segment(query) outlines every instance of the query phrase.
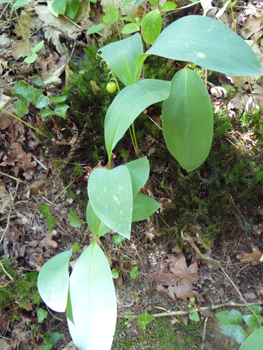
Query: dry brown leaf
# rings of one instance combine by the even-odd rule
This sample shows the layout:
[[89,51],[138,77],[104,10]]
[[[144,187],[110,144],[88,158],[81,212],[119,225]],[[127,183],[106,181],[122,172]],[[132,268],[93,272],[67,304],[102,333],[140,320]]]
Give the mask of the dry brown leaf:
[[0,185],[0,212],[1,214],[5,214],[8,210],[10,207],[12,203],[11,198],[8,192],[5,188],[5,187]]
[[42,191],[45,185],[45,182],[43,180],[39,180],[34,182],[30,185],[30,196],[39,194],[40,191]]
[[[196,262],[187,267],[186,261],[184,255],[182,254],[177,258],[172,255],[169,255],[166,264],[160,269],[159,273],[148,273],[144,274],[147,278],[158,283],[156,288],[160,292],[166,293],[171,299],[175,300],[175,298],[181,299],[187,302],[191,297],[195,297],[198,302],[203,302],[204,298],[200,294],[193,290],[192,283],[197,283],[199,278],[198,277],[197,264]],[[170,266],[171,273],[167,273],[164,271]]]
[[238,255],[237,256],[238,259],[245,262],[249,262],[253,265],[258,265],[262,263],[263,263],[263,253],[255,246],[251,244],[253,252],[251,253],[247,253],[243,251]]

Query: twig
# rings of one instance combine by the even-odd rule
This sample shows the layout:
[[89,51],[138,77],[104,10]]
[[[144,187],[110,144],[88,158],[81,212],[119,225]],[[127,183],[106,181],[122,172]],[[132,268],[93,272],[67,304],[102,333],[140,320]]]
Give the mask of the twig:
[[202,343],[201,350],[205,349],[204,348],[204,344],[206,333],[206,329],[208,317],[206,317],[204,323],[204,330],[202,338]]
[[75,180],[74,180],[67,186],[57,195],[53,201],[54,202],[49,202],[51,207],[59,197],[75,182]]
[[245,305],[257,319],[259,324],[259,327],[261,327],[261,323],[257,314],[251,309],[241,293],[235,284],[225,271],[219,261],[212,258],[206,256],[201,253],[199,249],[192,240],[193,239],[189,236],[183,233],[183,230],[181,233],[182,238],[189,242],[190,244],[203,259],[217,263],[220,268],[224,274],[236,290],[241,299],[245,304]]
[[9,279],[13,281],[13,279],[11,275],[6,271],[1,261],[0,260],[0,265],[5,274],[9,277]]
[[18,182],[21,182],[25,184],[26,183],[21,180],[12,176],[0,171],[0,174],[4,176],[8,177]]
[[63,320],[54,315],[51,311],[47,305],[47,308],[49,312],[52,316],[53,317],[58,320],[62,322]]
[[46,166],[36,157],[33,155],[32,154],[33,159],[46,171],[48,170]]

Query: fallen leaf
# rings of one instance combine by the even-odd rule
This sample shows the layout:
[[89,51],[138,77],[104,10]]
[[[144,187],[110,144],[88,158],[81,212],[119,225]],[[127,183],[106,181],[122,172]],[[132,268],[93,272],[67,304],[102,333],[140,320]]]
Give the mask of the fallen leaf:
[[45,185],[45,182],[43,180],[39,180],[34,182],[30,185],[30,196],[39,194],[40,191],[42,191]]
[[[168,255],[167,263],[160,269],[159,273],[148,273],[144,274],[147,278],[158,283],[156,287],[158,291],[165,293],[172,299],[175,300],[175,298],[181,299],[187,302],[189,298],[195,297],[198,302],[203,302],[204,298],[200,294],[194,290],[192,283],[197,283],[199,278],[198,275],[198,269],[196,261],[188,267],[185,258],[183,254],[181,254],[178,259],[172,255]],[[165,272],[169,266],[171,272]]]
[[252,245],[251,244],[253,252],[251,253],[247,253],[243,251],[238,255],[237,256],[238,259],[245,262],[249,262],[253,265],[258,265],[262,263],[263,263],[263,254],[256,246]]

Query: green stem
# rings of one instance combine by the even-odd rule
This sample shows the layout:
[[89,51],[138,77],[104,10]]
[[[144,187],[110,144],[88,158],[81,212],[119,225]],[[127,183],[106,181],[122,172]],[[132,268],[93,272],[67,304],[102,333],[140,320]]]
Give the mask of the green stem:
[[46,135],[39,130],[35,128],[31,125],[24,121],[20,118],[11,113],[0,107],[0,110],[6,113],[11,116],[20,121],[31,128],[32,129],[36,131],[38,133],[51,140],[51,138]]
[[139,149],[136,137],[135,128],[134,123],[132,123],[132,130],[134,142],[135,147],[134,147],[136,155],[137,155],[138,158],[140,155]]

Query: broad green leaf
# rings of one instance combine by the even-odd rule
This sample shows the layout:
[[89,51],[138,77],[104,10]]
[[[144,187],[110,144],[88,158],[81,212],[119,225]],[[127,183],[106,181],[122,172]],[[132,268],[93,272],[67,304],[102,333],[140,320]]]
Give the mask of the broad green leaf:
[[137,319],[142,321],[146,324],[148,324],[154,320],[155,320],[155,317],[147,313],[144,313],[136,316]]
[[32,55],[25,58],[24,61],[24,62],[29,64],[33,63],[37,58],[39,56],[35,53],[32,54]]
[[66,119],[66,113],[69,107],[67,104],[59,103],[58,103],[55,108],[53,114],[57,115],[63,118],[64,119]]
[[112,271],[112,278],[117,279],[119,276],[119,274],[117,270],[116,269],[112,269],[111,273]]
[[229,312],[227,311],[218,312],[215,315],[223,329],[223,334],[234,338],[238,344],[242,343],[246,338],[248,335],[247,331],[241,326],[239,326],[243,323],[243,318],[242,314],[238,311],[234,309]]
[[19,96],[20,95],[24,97],[25,98],[27,98],[27,96],[29,92],[29,86],[25,83],[21,81],[17,82],[16,82],[14,86],[14,93]]
[[127,21],[132,22],[133,22],[133,21],[132,17],[128,16],[123,16],[125,17],[120,17],[119,20]]
[[48,315],[47,311],[46,311],[41,308],[37,308],[38,323],[42,323],[47,316]]
[[103,53],[101,55],[105,61],[106,61],[113,72],[123,83],[126,86],[133,84],[139,80],[140,75],[142,67],[136,72],[136,59],[143,53],[143,49],[142,42],[140,34],[138,33],[126,39],[112,43],[99,50]]
[[97,25],[93,25],[87,32],[88,35],[93,34],[98,32],[104,28],[106,27],[106,25],[102,23],[101,23]]
[[40,79],[35,77],[36,78],[31,79],[32,82],[42,87],[45,87],[45,83],[41,80]]
[[113,149],[117,143],[123,136],[132,123],[144,109],[152,104],[162,101],[168,98],[170,91],[171,82],[151,79],[145,79],[123,89],[115,98],[108,109],[105,120],[105,127],[104,131],[105,135],[105,142],[109,160]]
[[121,32],[123,34],[130,34],[140,30],[140,28],[137,24],[133,23],[130,23],[126,24],[123,28]]
[[262,326],[263,318],[259,315],[258,314],[258,318],[254,315],[253,314],[251,315],[245,315],[243,316],[244,320],[248,327],[250,332],[252,333],[253,332],[257,329],[259,328],[259,326],[258,319],[259,318]]
[[111,6],[109,7],[109,11],[106,11],[105,15],[103,17],[103,21],[108,25],[112,25],[117,21],[119,16],[118,12],[115,7]]
[[124,165],[128,168],[128,169],[130,173],[132,184],[133,194],[133,198],[137,194],[141,187],[145,184],[148,179],[150,170],[149,162],[146,156],[137,160],[132,161]]
[[49,232],[51,232],[53,228],[51,227],[58,221],[51,215],[50,210],[50,206],[45,204],[39,204],[39,209],[40,213],[44,215],[45,216],[47,220],[48,228]]
[[51,345],[55,345],[61,337],[61,335],[59,333],[55,332],[51,332],[51,334],[47,334],[45,338],[44,342],[47,346],[49,344]]
[[146,325],[144,321],[142,321],[138,323],[137,326],[143,330],[147,329],[146,328]]
[[152,47],[147,52],[147,54],[152,54],[170,59],[193,62],[205,68],[223,73],[229,75],[237,76],[256,75],[262,75],[261,64],[256,55],[247,43],[234,32],[224,24],[212,18],[200,16],[186,16],[176,21],[164,29]]
[[14,110],[17,115],[21,118],[28,112],[28,106],[26,102],[21,100],[19,100],[15,102],[14,106]]
[[158,6],[159,2],[160,1],[154,0],[150,0],[150,2],[149,0],[150,4],[154,6]]
[[79,9],[80,4],[79,1],[80,0],[67,0],[66,7],[65,15],[69,17],[69,18],[73,20],[75,17]]
[[[74,324],[68,319],[69,330],[73,340],[78,349],[83,350],[96,350],[101,349],[106,350],[110,350],[113,339],[116,324],[117,314],[117,309],[115,291],[111,272],[108,261],[101,249],[94,241],[82,254],[78,260],[70,277],[70,300]],[[91,175],[95,172],[94,170]]]
[[134,267],[130,270],[129,274],[132,279],[136,279],[137,278],[138,268],[136,265],[135,267]]
[[67,2],[66,0],[55,0],[52,4],[52,9],[57,13],[62,15],[65,14]]
[[174,10],[177,6],[174,2],[170,1],[168,1],[162,5],[160,9],[160,11],[169,11]]
[[67,98],[67,96],[63,94],[60,95],[49,97],[49,101],[52,102],[62,102],[66,100]]
[[128,318],[132,317],[132,313],[126,313],[124,317],[127,318]]
[[44,95],[41,89],[38,89],[32,86],[29,86],[29,89],[27,94],[25,97],[29,102],[35,106],[35,107],[40,109],[46,107],[48,104],[48,97]]
[[159,202],[158,202],[151,197],[148,196],[144,194],[139,193],[134,197],[133,204],[133,208],[132,221],[139,221],[144,220],[151,216],[155,211],[159,209],[160,205]]
[[41,117],[45,122],[46,117],[52,115],[54,115],[54,111],[49,109],[42,109],[41,112]]
[[200,77],[193,71],[186,68],[177,72],[171,82],[171,92],[169,98],[163,103],[162,124],[164,137],[168,150],[184,169],[190,171],[200,166],[208,156],[211,146],[213,134],[213,115],[210,98],[206,89]]
[[43,40],[40,42],[31,49],[33,53],[35,53],[42,48],[44,44],[44,40]]
[[114,235],[112,238],[114,243],[117,245],[121,243],[125,238],[123,236],[119,235]]
[[262,311],[262,307],[259,305],[251,305],[250,304],[250,309],[248,307],[245,307],[244,310],[251,314],[252,314],[251,310],[250,310],[251,309],[258,315],[260,315]]
[[93,209],[96,214],[103,223],[111,229],[129,239],[130,235],[133,201],[132,190],[132,186],[130,174],[127,168],[123,164],[111,170],[103,169],[96,169],[91,173],[88,184],[88,193],[90,202]]
[[13,4],[15,10],[16,8],[16,10],[24,6],[29,2],[32,0],[19,0]]
[[88,226],[92,233],[96,236],[102,236],[106,234],[106,233],[110,231],[110,228],[105,225],[98,217],[95,213],[89,201],[87,206],[86,213],[86,218]]
[[189,318],[193,321],[198,322],[200,321],[200,317],[197,311],[195,311],[191,314],[190,314]]
[[160,12],[157,10],[153,10],[146,15],[143,24],[142,31],[142,35],[144,40],[148,45],[152,45],[158,37],[162,29],[162,20]]
[[239,350],[262,350],[263,329],[263,326],[252,333],[245,341],[242,345]]
[[73,227],[77,227],[81,226],[82,222],[83,221],[79,219],[77,215],[74,211],[70,210],[70,215],[69,219],[70,217],[69,225],[71,225]]
[[68,267],[70,258],[72,254],[73,249],[68,250],[59,254],[50,259],[41,269],[38,278],[37,284],[39,293],[41,297],[48,307],[55,311],[60,312],[65,312],[67,303],[68,292],[69,284],[69,276]]

